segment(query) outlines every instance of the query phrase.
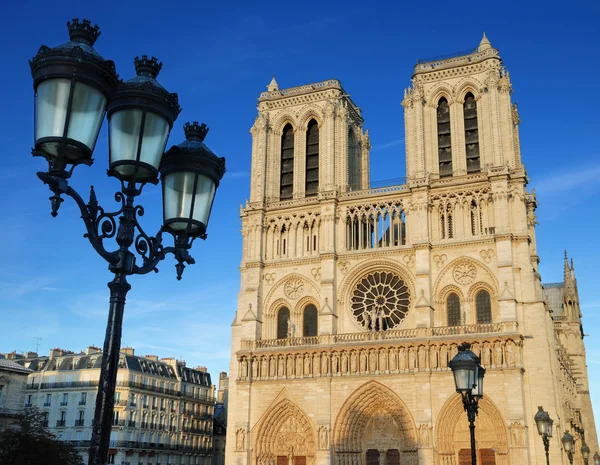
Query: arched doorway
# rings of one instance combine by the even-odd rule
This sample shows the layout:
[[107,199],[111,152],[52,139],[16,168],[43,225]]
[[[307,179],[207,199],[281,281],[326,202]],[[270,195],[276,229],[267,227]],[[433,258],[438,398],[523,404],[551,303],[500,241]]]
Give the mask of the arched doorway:
[[[439,413],[434,427],[435,435],[435,465],[471,465],[470,434],[469,425],[460,395],[454,394],[446,402]],[[479,409],[475,424],[477,456],[478,464],[485,465],[509,465],[508,442],[507,430],[499,410],[489,398],[484,396],[479,402]]]
[[335,455],[335,463],[342,465],[379,465],[383,463],[387,465],[412,464],[417,464],[417,452],[416,429],[411,415],[403,401],[392,390],[377,382],[371,381],[359,388],[347,399],[339,413],[335,423],[333,439],[333,447]]
[[253,432],[254,439],[253,452],[253,463],[259,465],[314,465],[315,448],[315,434],[314,429],[310,421],[301,409],[289,400],[285,399],[275,405],[259,423]]

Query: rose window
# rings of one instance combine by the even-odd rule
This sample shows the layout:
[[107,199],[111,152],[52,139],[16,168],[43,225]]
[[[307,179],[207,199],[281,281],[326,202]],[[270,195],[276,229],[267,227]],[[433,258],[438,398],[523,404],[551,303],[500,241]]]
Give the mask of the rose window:
[[396,274],[384,271],[377,271],[371,273],[362,279],[356,286],[352,295],[351,306],[353,317],[366,329],[379,331],[395,328],[401,324],[409,310],[410,296],[408,288],[403,280]]

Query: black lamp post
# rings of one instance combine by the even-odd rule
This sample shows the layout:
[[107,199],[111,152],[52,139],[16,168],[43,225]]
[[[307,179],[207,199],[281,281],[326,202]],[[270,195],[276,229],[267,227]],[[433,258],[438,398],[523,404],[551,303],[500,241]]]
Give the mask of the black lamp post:
[[563,446],[564,449],[568,456],[569,461],[571,465],[573,464],[573,453],[574,437],[567,431],[566,431],[561,439]]
[[471,444],[471,453],[472,465],[476,465],[475,424],[474,422],[478,412],[478,402],[483,396],[483,381],[486,369],[481,366],[479,357],[470,350],[470,343],[464,343],[459,346],[457,355],[449,362],[449,366],[453,373],[457,393],[461,394],[464,408],[467,413],[469,423]]
[[534,417],[534,418],[539,434],[542,438],[545,450],[546,458],[547,465],[550,465],[549,458],[549,440],[552,436],[552,432],[553,420],[549,416],[548,412],[544,411],[542,406],[538,406],[538,411]]
[[590,450],[586,443],[584,442],[581,448],[581,452],[584,462],[585,465],[588,465],[589,456],[590,454]]
[[[156,265],[170,253],[176,258],[177,280],[181,279],[186,264],[195,263],[189,252],[195,238],[206,239],[206,230],[215,193],[225,171],[225,159],[218,157],[202,142],[208,129],[195,123],[185,125],[186,141],[163,154],[171,128],[180,111],[177,95],[167,91],[155,80],[162,65],[156,59],[145,56],[135,59],[136,77],[126,82],[118,81],[113,62],[104,60],[92,47],[101,32],[87,20],[74,20],[68,24],[71,41],[56,48],[42,47],[30,62],[35,92],[35,145],[32,155],[45,157],[49,165],[48,172],[39,172],[38,176],[51,190],[52,216],[57,216],[64,194],[73,199],[79,208],[86,228],[85,236],[96,251],[105,259],[114,278],[109,284],[110,302],[89,458],[89,465],[101,465],[107,463],[125,298],[130,286],[126,276],[157,271]],[[93,164],[92,153],[107,109],[109,122],[109,176],[119,179],[122,188],[114,195],[120,206],[117,212],[107,213],[98,203],[92,186],[87,204],[68,182],[77,164]],[[144,212],[143,206],[133,204],[146,183],[157,184],[159,171],[163,186],[163,225],[155,236],[147,235],[137,220]],[[174,237],[174,245],[165,247],[162,242],[163,231]],[[105,240],[115,238],[118,248],[112,251],[105,249]],[[133,244],[135,252],[129,251]]]

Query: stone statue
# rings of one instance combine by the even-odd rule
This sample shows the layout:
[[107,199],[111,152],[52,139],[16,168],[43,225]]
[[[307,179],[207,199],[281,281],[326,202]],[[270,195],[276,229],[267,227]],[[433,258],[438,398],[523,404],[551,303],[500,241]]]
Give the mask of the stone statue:
[[287,361],[287,375],[288,377],[293,376],[294,372],[294,367],[293,360],[292,356],[288,356]]
[[306,375],[310,375],[311,373],[311,357],[308,353],[304,358],[304,374]]
[[362,373],[366,372],[367,367],[366,366],[367,364],[366,355],[365,351],[361,351],[360,354],[360,372]]
[[397,360],[396,349],[392,349],[390,355],[389,359],[390,361],[390,371],[395,371],[397,368]]
[[448,358],[448,354],[447,347],[446,345],[442,345],[440,349],[440,368],[447,368]]
[[252,376],[254,379],[258,378],[259,368],[258,364],[258,360],[255,358],[253,358],[252,361]]
[[246,358],[244,358],[246,357],[242,358],[242,378],[246,378],[248,375],[248,362]]
[[332,354],[332,372],[333,374],[337,374],[338,372],[338,358],[337,353],[334,352],[333,356]]
[[356,352],[353,351],[351,354],[351,363],[350,365],[351,373],[356,373],[357,371],[358,365],[357,356]]
[[377,354],[375,350],[371,350],[369,356],[369,370],[371,373],[377,370]]
[[328,374],[329,370],[329,364],[328,357],[327,353],[324,353],[322,359],[322,367],[321,371],[324,376]]
[[348,372],[348,358],[346,352],[342,352],[341,359],[341,372],[344,374]]
[[319,361],[319,354],[315,352],[313,355],[313,365],[312,363],[314,375],[320,375],[320,369],[321,367]]

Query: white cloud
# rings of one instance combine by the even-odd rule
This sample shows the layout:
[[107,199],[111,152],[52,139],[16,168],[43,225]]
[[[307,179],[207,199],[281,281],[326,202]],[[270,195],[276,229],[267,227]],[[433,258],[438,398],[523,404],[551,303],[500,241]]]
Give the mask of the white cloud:
[[392,147],[399,145],[404,143],[404,138],[400,138],[402,139],[397,139],[389,141],[385,143],[372,146],[371,150],[375,151],[379,150],[383,150]]

